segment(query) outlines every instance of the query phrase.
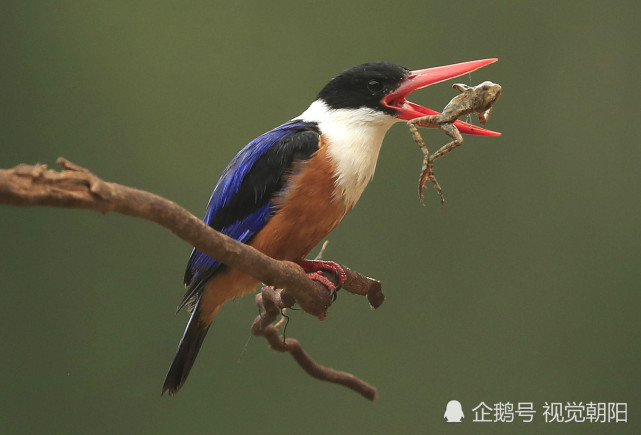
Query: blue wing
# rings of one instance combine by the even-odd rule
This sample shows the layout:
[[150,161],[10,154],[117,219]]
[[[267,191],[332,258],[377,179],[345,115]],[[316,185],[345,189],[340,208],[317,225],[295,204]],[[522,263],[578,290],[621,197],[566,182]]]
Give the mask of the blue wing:
[[[265,225],[277,210],[273,200],[286,186],[286,179],[296,162],[309,159],[318,149],[319,132],[316,124],[293,120],[280,126],[253,140],[236,155],[225,169],[213,191],[203,220],[213,228],[245,244]],[[222,270],[223,265],[218,261],[193,248],[185,273],[184,280],[187,290],[179,309],[191,300],[198,297],[207,282]]]

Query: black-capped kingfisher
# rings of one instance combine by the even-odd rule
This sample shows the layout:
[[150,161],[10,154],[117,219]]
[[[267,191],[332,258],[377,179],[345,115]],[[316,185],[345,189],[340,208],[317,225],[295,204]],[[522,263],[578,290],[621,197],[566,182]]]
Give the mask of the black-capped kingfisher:
[[[318,269],[319,264],[304,259],[308,253],[334,229],[354,206],[374,173],[380,148],[386,133],[394,123],[439,113],[407,101],[405,97],[413,91],[476,70],[498,59],[487,59],[413,71],[395,64],[382,62],[364,64],[347,70],[336,76],[319,92],[315,101],[300,115],[251,141],[229,163],[215,187],[208,204],[204,220],[211,227],[276,259],[297,262],[308,272]],[[212,321],[226,301],[254,291],[259,281],[239,270],[229,268],[194,248],[189,259],[184,278],[187,290],[181,306],[189,303],[191,315],[163,385],[163,392],[176,393],[184,384]],[[458,121],[454,124],[463,134],[496,135],[488,130]],[[332,269],[332,262],[324,262],[319,267]],[[309,273],[311,278],[323,281],[321,275]],[[333,290],[332,284],[325,279],[324,284]]]

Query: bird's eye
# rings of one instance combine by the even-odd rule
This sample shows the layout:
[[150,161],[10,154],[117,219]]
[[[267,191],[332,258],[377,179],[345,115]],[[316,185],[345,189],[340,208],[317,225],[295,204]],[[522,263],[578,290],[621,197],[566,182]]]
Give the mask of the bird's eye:
[[383,87],[383,86],[379,81],[375,80],[370,80],[367,85],[368,90],[373,94],[374,94],[381,91]]

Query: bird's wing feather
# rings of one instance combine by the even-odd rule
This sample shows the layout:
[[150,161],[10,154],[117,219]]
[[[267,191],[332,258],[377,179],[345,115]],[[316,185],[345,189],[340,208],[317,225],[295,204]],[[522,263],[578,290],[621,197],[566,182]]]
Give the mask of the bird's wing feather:
[[[286,187],[286,179],[296,163],[308,159],[318,150],[319,132],[316,124],[306,123],[299,121],[290,121],[256,138],[238,153],[223,172],[212,194],[203,220],[213,228],[245,244],[265,225],[277,210],[277,206],[273,201]],[[207,282],[221,270],[222,264],[218,261],[193,248],[185,273],[184,280],[187,291],[178,309],[199,295]]]

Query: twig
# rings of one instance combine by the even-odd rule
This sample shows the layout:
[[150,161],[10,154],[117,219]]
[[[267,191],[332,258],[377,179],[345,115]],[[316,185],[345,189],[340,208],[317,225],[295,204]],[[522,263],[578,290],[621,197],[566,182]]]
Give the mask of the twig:
[[265,337],[272,349],[282,352],[289,352],[301,367],[312,377],[345,386],[357,392],[369,400],[376,401],[378,394],[376,388],[348,373],[323,366],[315,362],[304,350],[298,340],[291,338],[282,339],[276,326],[272,324],[283,309],[291,307],[294,301],[286,296],[284,291],[267,286],[263,286],[262,292],[256,295],[256,302],[263,312],[255,318],[251,330],[253,335]]

